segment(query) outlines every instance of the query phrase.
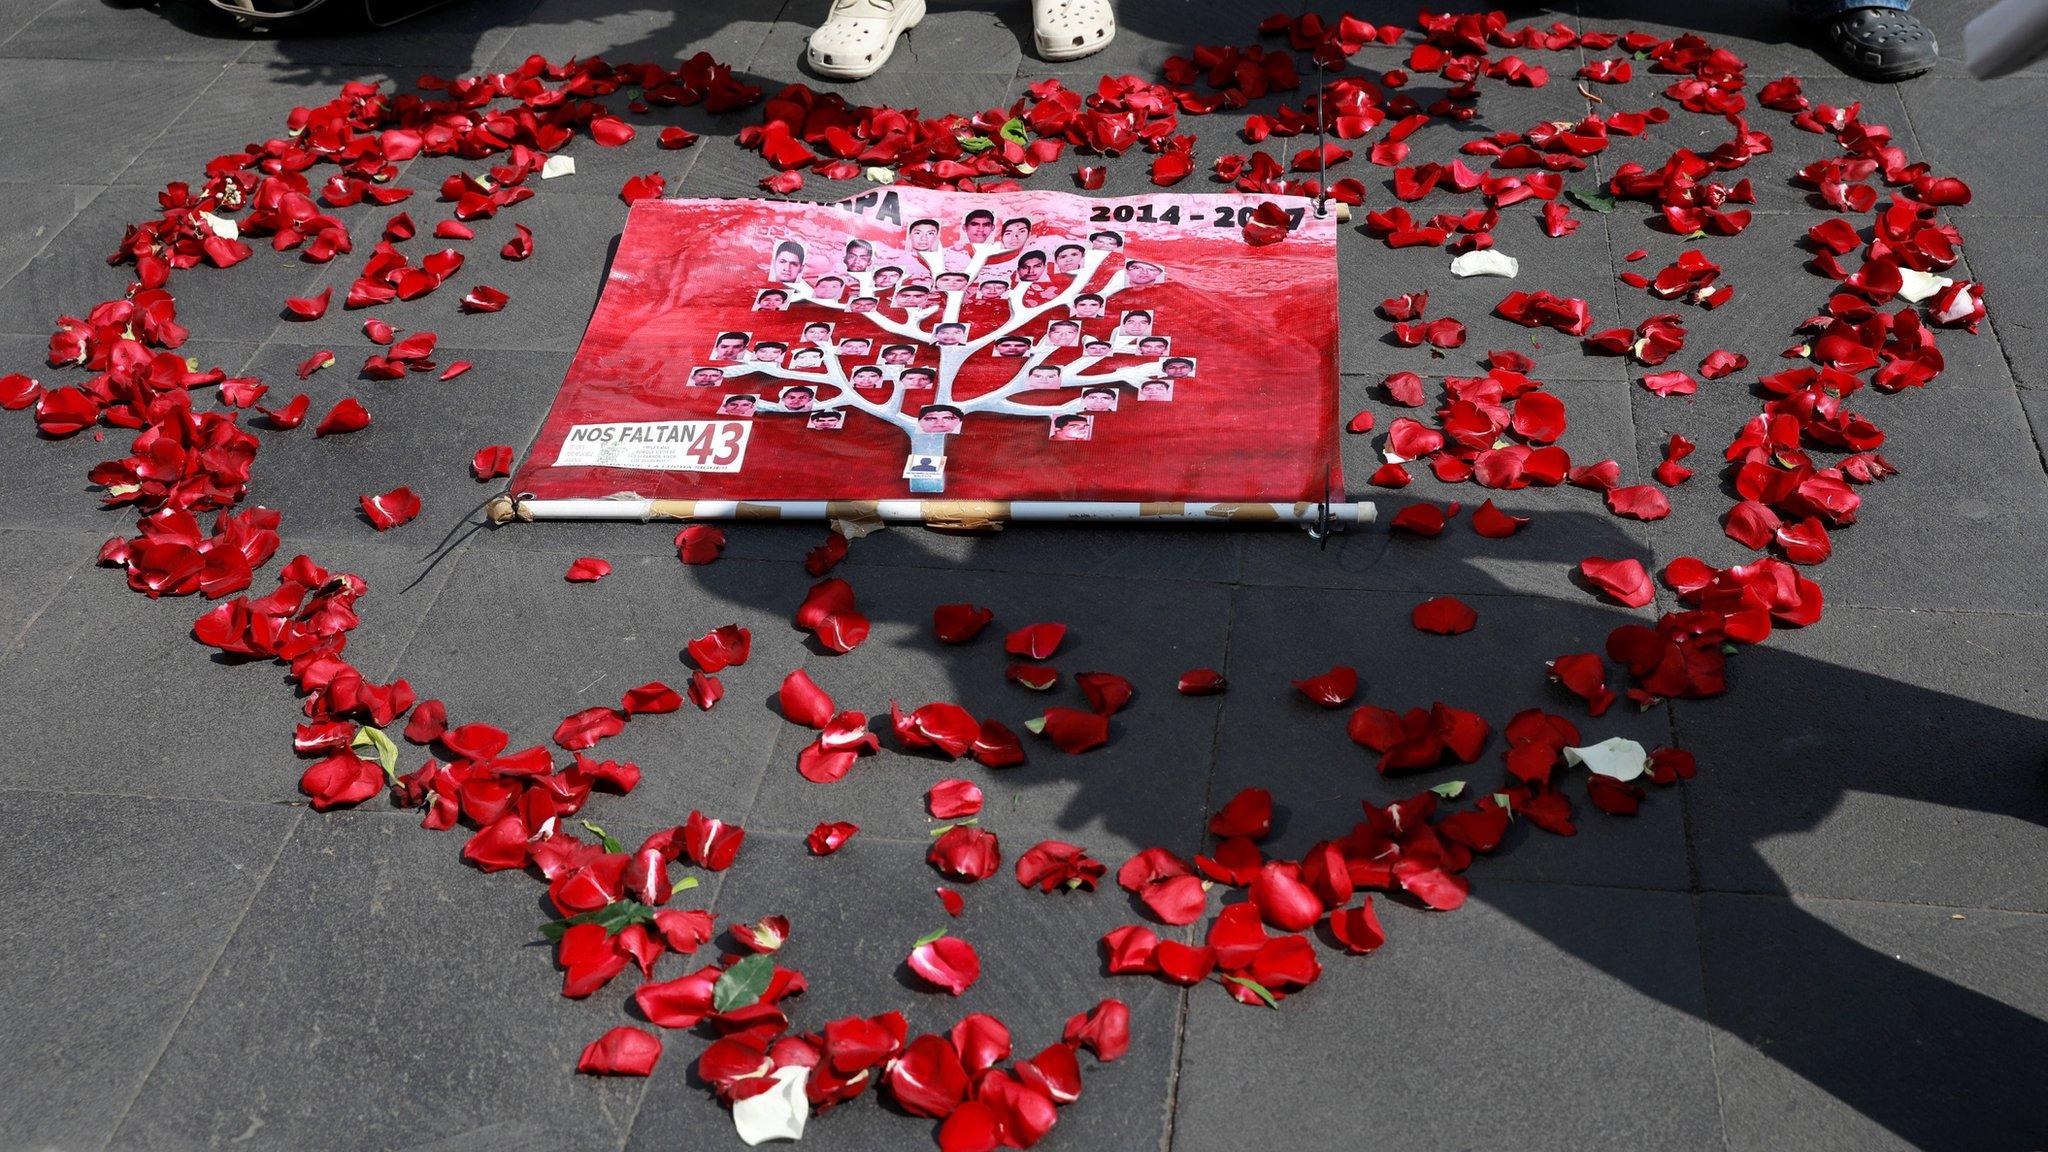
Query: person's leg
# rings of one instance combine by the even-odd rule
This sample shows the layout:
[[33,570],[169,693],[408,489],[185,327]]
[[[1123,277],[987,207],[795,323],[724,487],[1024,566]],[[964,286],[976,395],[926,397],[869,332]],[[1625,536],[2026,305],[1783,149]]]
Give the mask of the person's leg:
[[925,0],[835,0],[825,21],[809,38],[806,59],[812,69],[832,79],[860,79],[874,74],[887,62],[901,33],[919,23],[925,13]]
[[1114,13],[1109,0],[1033,0],[1032,9],[1035,43],[1040,58],[1049,62],[1059,62],[1081,58],[1099,51],[1113,39],[1116,29]]
[[1907,11],[1913,0],[1789,0],[1793,14],[1817,26],[1827,51],[1846,71],[1866,79],[1882,81],[1901,80],[1927,71],[1934,63],[1938,50],[1933,32]]

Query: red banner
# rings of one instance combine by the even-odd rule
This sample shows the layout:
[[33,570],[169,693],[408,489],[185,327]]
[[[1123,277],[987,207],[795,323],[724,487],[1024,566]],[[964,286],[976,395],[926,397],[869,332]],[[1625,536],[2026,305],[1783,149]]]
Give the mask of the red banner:
[[1246,242],[1241,224],[1264,198],[1229,195],[1159,195],[1105,200],[1044,191],[989,196],[887,187],[835,204],[710,200],[643,201],[633,206],[602,297],[543,430],[512,485],[515,495],[540,501],[633,495],[646,500],[855,501],[934,496],[962,500],[1316,502],[1338,493],[1335,225],[1305,200],[1278,198],[1296,224],[1286,240],[1259,247]]

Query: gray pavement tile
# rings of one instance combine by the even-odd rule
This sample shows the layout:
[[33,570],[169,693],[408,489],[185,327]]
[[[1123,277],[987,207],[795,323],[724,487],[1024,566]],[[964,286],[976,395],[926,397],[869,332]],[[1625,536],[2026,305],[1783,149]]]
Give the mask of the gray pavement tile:
[[[1241,575],[1245,583],[1404,591],[1498,593],[1506,590],[1556,596],[1567,588],[1564,571],[1588,556],[1649,556],[1648,535],[1641,524],[1610,515],[1597,494],[1568,485],[1497,492],[1470,482],[1445,485],[1423,464],[1410,465],[1411,484],[1395,491],[1368,484],[1384,450],[1387,432],[1396,418],[1407,417],[1432,425],[1441,397],[1441,378],[1426,381],[1426,406],[1415,410],[1387,402],[1381,375],[1345,376],[1343,383],[1343,417],[1364,409],[1375,416],[1373,433],[1343,436],[1341,447],[1349,495],[1375,503],[1379,523],[1338,534],[1323,548],[1247,538]],[[1622,382],[1545,380],[1547,389],[1565,402],[1570,424],[1560,443],[1578,465],[1609,458],[1623,461],[1631,483],[1648,481],[1635,467],[1634,435]],[[1452,500],[1462,504],[1461,514],[1436,539],[1390,533],[1386,525],[1404,506],[1427,501],[1446,507]],[[1531,518],[1531,523],[1507,539],[1486,539],[1472,531],[1470,517],[1488,498],[1508,513]],[[1481,374],[1477,368],[1450,370]]]
[[[245,145],[289,137],[288,118],[296,107],[317,107],[337,98],[344,83],[354,81],[390,83],[395,78],[390,71],[371,68],[332,69],[324,75],[282,70],[270,63],[232,63],[117,177],[121,183],[156,188],[173,181],[204,183],[206,163],[215,157],[242,153]],[[339,169],[331,168],[309,170],[307,177],[316,188]],[[357,240],[365,249],[374,239],[374,232]],[[367,218],[374,208],[343,219]],[[422,193],[431,198],[434,189],[424,186]],[[83,0],[98,8],[101,0]]]
[[[433,360],[442,367],[466,360],[476,367],[450,381],[439,381],[437,370],[394,381],[362,380],[359,365],[372,346],[360,335],[342,346],[267,344],[242,370],[271,386],[264,403],[277,407],[302,392],[312,399],[306,424],[289,431],[272,430],[260,415],[249,422],[263,441],[248,497],[284,513],[284,532],[292,539],[340,540],[367,547],[374,532],[357,499],[407,485],[422,498],[423,510],[415,521],[388,531],[388,547],[408,555],[430,553],[446,536],[479,519],[481,504],[504,489],[502,479],[479,483],[469,470],[475,451],[490,445],[508,445],[520,454],[536,432],[568,359],[566,355],[440,345]],[[313,425],[340,399],[353,396],[371,413],[371,424],[359,432],[316,438]],[[339,362],[301,382],[294,368],[324,348],[333,348]]]
[[525,14],[517,33],[508,39],[492,66],[498,71],[513,67],[537,51],[554,60],[600,56],[613,63],[658,62],[670,65],[704,50],[738,70],[745,68],[774,24],[778,5],[650,5],[638,0],[544,0]]
[[47,6],[27,26],[0,45],[0,57],[50,60],[226,62],[239,57],[248,42],[245,35],[237,31],[232,19],[208,6],[153,2],[109,4],[101,0],[60,0]]
[[2048,1006],[2038,974],[2038,958],[2048,944],[2048,923],[2041,917],[1982,910],[1708,894],[1700,902],[1708,1020],[1714,1025],[1718,1084],[1730,1149],[2034,1148],[2046,1135],[2037,1089],[2048,1072]]
[[[44,787],[53,776],[76,792],[239,801],[297,801],[300,766],[291,753],[292,726],[303,718],[284,668],[274,663],[229,664],[190,637],[191,622],[211,607],[197,597],[154,602],[128,590],[119,570],[93,568],[80,571],[21,637],[0,668],[0,727],[37,754],[0,763],[0,787]],[[392,549],[334,544],[296,548],[288,529],[274,563],[259,572],[249,594],[260,595],[274,587],[277,567],[304,550],[326,568],[360,574],[370,590],[356,605],[363,622],[351,635],[346,657],[375,682],[391,680],[397,656],[445,578],[446,570]],[[70,544],[91,559],[91,543]]]
[[[1995,5],[1998,0],[1959,0],[1950,3],[1920,5],[1913,13],[1936,33],[1941,50],[1941,60],[1931,75],[1938,77],[1970,75],[1965,60],[1965,27],[1976,17]],[[2032,77],[2048,76],[2048,59],[2037,57],[2015,71],[2014,75]]]
[[2048,806],[2038,782],[2048,741],[2048,705],[2032,673],[2048,627],[2043,617],[1834,609],[1814,628],[1777,635],[1730,658],[1726,696],[1673,705],[1678,742],[1696,755],[1700,773],[1691,787],[1690,838],[1704,888],[2044,910],[2048,903],[2032,864],[2048,844]]
[[301,72],[315,76],[328,76],[335,65],[387,68],[429,68],[444,76],[482,72],[518,33],[524,20],[535,8],[538,0],[509,0],[482,4],[472,0],[450,4],[383,30],[359,27],[314,31],[287,31],[282,34],[253,34],[242,62],[274,64],[281,72]]
[[[220,65],[164,61],[139,61],[124,65],[121,90],[147,96],[142,99],[98,103],[101,110],[87,117],[72,113],[81,94],[78,62],[30,58],[10,62],[0,80],[0,100],[10,112],[0,127],[0,154],[9,158],[0,181],[44,186],[53,183],[106,184],[165,129],[220,71]],[[119,232],[92,246],[102,256],[119,240]]]
[[76,538],[21,531],[0,529],[0,654],[7,653],[24,630],[90,560],[90,554]]
[[1988,83],[1964,79],[1929,79],[1907,86],[1902,93],[1922,147],[1914,158],[1928,160],[1939,174],[1962,176],[1973,188],[1972,204],[1956,213],[1962,217],[2005,215],[2048,216],[2048,192],[2030,164],[2013,164],[2010,149],[2012,133],[2035,117],[2048,93],[2048,76],[2014,76]]
[[2048,443],[2048,391],[2033,389],[2021,389],[2020,397],[2037,449],[2043,453],[2044,466],[2048,466],[2048,449],[2043,448],[2044,443]]
[[1984,283],[1990,327],[2014,377],[2022,388],[2048,388],[2048,333],[2043,330],[2042,309],[2048,306],[2048,290],[2044,290],[2044,279],[2048,279],[2048,259],[2038,246],[2025,240],[2010,242],[2008,238],[2028,235],[2039,226],[2037,221],[1976,218],[1964,220],[1962,226],[1967,241],[1982,241],[1969,247],[1967,265]]
[[[106,259],[119,245],[127,227],[161,215],[156,199],[162,189],[116,184],[95,198],[0,290],[0,333],[47,336],[60,315],[82,316],[102,301],[121,298],[133,281],[133,265],[109,266]],[[321,274],[319,267],[258,242],[251,257],[226,271],[205,266],[174,275],[169,286],[177,301],[177,318],[198,340],[257,339],[272,329],[287,297],[303,295]]]
[[[1620,701],[1604,717],[1590,718],[1583,703],[1546,681],[1545,660],[1572,653],[1601,651],[1611,629],[1649,615],[1595,602],[1590,594],[1565,587],[1561,567],[1556,600],[1529,596],[1469,596],[1480,619],[1472,632],[1450,637],[1421,633],[1408,618],[1422,594],[1380,595],[1333,605],[1327,593],[1295,589],[1248,589],[1240,593],[1232,625],[1230,676],[1208,804],[1213,810],[1245,787],[1267,787],[1282,813],[1267,850],[1296,857],[1317,841],[1343,836],[1361,818],[1360,800],[1382,805],[1451,781],[1466,780],[1468,801],[1504,782],[1502,728],[1518,711],[1537,707],[1571,720],[1587,744],[1622,735],[1651,748],[1672,743],[1664,711],[1639,712]],[[1578,772],[1558,776],[1577,813],[1578,835],[1566,839],[1517,823],[1495,855],[1475,861],[1469,876],[1482,893],[1495,878],[1674,889],[1689,887],[1680,794],[1654,787],[1637,817],[1608,816],[1587,804]],[[1374,769],[1376,755],[1350,741],[1345,728],[1352,709],[1367,704],[1402,712],[1439,702],[1478,713],[1494,730],[1478,761],[1382,778]],[[1351,705],[1326,712],[1291,687],[1290,681],[1320,674],[1340,663],[1358,671],[1361,685]],[[1619,692],[1624,672],[1610,667],[1608,684]]]
[[[1062,1109],[1046,1147],[1129,1148],[1164,1146],[1179,998],[1174,988],[1149,978],[1102,980],[1098,937],[1129,920],[1120,892],[1049,894],[1021,889],[1005,871],[965,890],[965,913],[950,920],[934,897],[922,844],[870,838],[865,830],[832,858],[810,858],[799,836],[753,833],[719,894],[716,909],[722,921],[787,914],[792,930],[781,961],[806,973],[811,991],[789,1004],[797,1032],[819,1031],[831,1019],[901,1010],[913,1033],[942,1032],[969,1012],[991,1012],[1010,1027],[1016,1057],[1028,1057],[1059,1040],[1065,1020],[1109,996],[1125,1001],[1132,1013],[1132,1051],[1111,1065],[1082,1054],[1083,1090],[1079,1101]],[[704,1040],[672,1034],[634,1125],[628,1149],[722,1149],[735,1144],[729,1117],[690,1071]],[[811,1119],[802,1144],[824,1150],[925,1147],[936,1126],[881,1104],[871,1093]],[[916,939],[941,928],[974,944],[983,962],[981,979],[957,999],[924,989],[903,963]]]
[[492,722],[512,732],[516,748],[547,741],[559,720],[589,705],[616,706],[624,691],[656,679],[685,690],[691,669],[683,655],[686,643],[722,625],[737,623],[753,633],[750,662],[720,673],[727,697],[708,715],[687,704],[681,713],[638,719],[590,754],[640,764],[643,779],[629,799],[594,798],[589,811],[623,839],[637,840],[660,827],[682,822],[692,808],[738,822],[751,803],[781,719],[764,705],[787,670],[807,661],[801,635],[786,621],[808,584],[800,568],[727,560],[701,569],[687,568],[673,557],[613,557],[614,573],[593,584],[569,584],[563,576],[576,553],[468,554],[454,567],[447,589],[429,612],[400,663],[422,696],[444,699],[453,722]]
[[88,185],[58,185],[0,184],[0,236],[0,284],[14,275],[100,193],[100,188]]
[[1365,959],[1319,946],[1324,971],[1319,983],[1271,1011],[1239,1005],[1211,986],[1192,989],[1178,1085],[1174,1147],[1198,1151],[1252,1147],[1328,1150],[1358,1147],[1362,1131],[1378,1146],[1418,1149],[1722,1148],[1707,1031],[1698,1021],[1702,1002],[1692,901],[1680,894],[1509,884],[1481,890],[1476,901],[1448,914],[1414,911],[1376,900],[1389,942]]
[[[925,812],[924,791],[943,778],[969,779],[987,795],[983,825],[1002,835],[1011,858],[1046,836],[1081,844],[1114,865],[1145,846],[1188,844],[1206,816],[1202,806],[1220,700],[1178,696],[1175,681],[1190,667],[1222,665],[1231,610],[1229,589],[1219,585],[995,573],[957,574],[938,584],[917,571],[846,572],[876,630],[865,646],[843,657],[803,661],[810,674],[840,705],[876,716],[886,751],[862,760],[844,780],[826,786],[807,782],[796,771],[798,755],[815,733],[787,722],[776,725],[772,755],[750,822],[780,831],[807,832],[821,819],[850,819],[883,835],[923,838],[935,824]],[[923,752],[902,752],[886,725],[891,698],[910,710],[932,701],[950,701],[1008,726],[1024,742],[1027,764],[997,771]],[[1122,675],[1136,687],[1136,699],[1113,718],[1108,746],[1068,756],[1025,728],[1048,707],[1088,708],[1074,675],[1091,670]],[[1004,635],[1028,623],[1063,622],[1071,629],[1049,663],[1064,673],[1053,691],[1037,693],[1005,680]],[[974,642],[957,646],[940,644],[932,635],[931,611],[945,602],[969,602],[993,609],[997,618]],[[759,674],[766,686],[743,703],[761,709],[788,667],[771,665]]]
[[0,0],[0,46],[4,44],[43,11],[57,4],[60,0]]
[[[25,410],[0,419],[0,444],[5,446],[10,491],[16,495],[0,513],[0,526],[72,532],[94,541],[113,534],[133,535],[134,513],[107,509],[100,504],[104,489],[89,483],[88,474],[97,463],[125,457],[137,433],[112,427],[84,431],[60,440],[39,435],[30,412]],[[90,375],[74,369],[53,369],[47,366],[47,337],[0,336],[0,375],[21,372],[52,388],[78,383]],[[233,374],[254,351],[253,346],[195,339],[178,349],[180,353]],[[211,397],[201,393],[201,405],[212,404]]]
[[0,986],[10,1002],[9,1042],[0,1056],[0,1072],[11,1086],[0,1106],[0,1141],[15,1147],[103,1147],[128,1101],[150,1071],[268,872],[298,813],[283,807],[69,796],[29,791],[0,791],[0,815],[35,834],[9,838],[0,855],[8,878],[4,940],[14,962],[0,976]]
[[302,821],[110,1145],[118,1149],[179,1149],[230,1145],[251,1149],[518,1148],[615,1146],[644,1086],[636,1081],[579,1076],[573,1071],[582,1047],[614,1025],[627,992],[621,979],[584,1004],[561,998],[559,972],[535,926],[546,918],[543,886],[524,874],[478,875],[459,858],[463,835],[426,832],[404,817],[336,812]]
[[[315,295],[332,285],[334,293],[324,318],[308,322],[283,319],[283,295],[248,313],[247,324],[259,321],[272,342],[308,343],[366,353],[375,350],[363,333],[363,322],[372,316],[414,330],[434,330],[443,345],[550,353],[574,351],[590,319],[624,223],[626,208],[614,191],[598,196],[546,186],[539,195],[491,220],[475,222],[476,238],[464,242],[432,238],[433,225],[453,215],[430,186],[416,185],[420,192],[400,206],[351,217],[351,226],[361,233],[354,255],[335,260],[304,290]],[[465,262],[438,290],[417,300],[356,309],[344,307],[346,292],[360,273],[389,214],[405,209],[418,227],[418,236],[398,246],[415,264],[444,248],[461,252]],[[505,291],[510,301],[497,313],[467,313],[460,308],[463,295],[480,284]],[[506,261],[499,250],[515,233],[515,224],[525,224],[533,233],[533,254],[523,261]],[[566,362],[550,370],[557,385]],[[536,368],[556,358],[535,356]]]
[[[1807,29],[1777,0],[1734,0],[1709,7],[1689,6],[1674,0],[1629,3],[1624,0],[1580,0],[1579,9],[1581,28],[1619,33],[1638,31],[1669,37],[1691,32],[1703,36],[1713,47],[1729,49],[1747,63],[1752,90],[1781,75],[1837,77],[1842,73],[1816,51]],[[1669,75],[1650,77],[1651,91],[1662,90]],[[1648,64],[1637,63],[1639,86]],[[1601,55],[1621,54],[1619,47]]]
[[[945,73],[995,73],[1007,80],[1016,74],[1031,46],[1029,5],[1010,0],[997,5],[960,0],[929,0],[923,21],[903,35],[879,78]],[[805,57],[809,35],[824,19],[831,6],[830,0],[795,0],[784,7],[776,23],[751,59],[751,70],[787,82],[802,81],[822,90],[823,85],[845,88],[811,72]]]

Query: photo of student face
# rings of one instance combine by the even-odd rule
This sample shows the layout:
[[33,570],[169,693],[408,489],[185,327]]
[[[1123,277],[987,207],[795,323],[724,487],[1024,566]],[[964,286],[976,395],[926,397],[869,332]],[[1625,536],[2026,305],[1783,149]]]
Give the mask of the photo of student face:
[[955,434],[961,430],[962,414],[958,408],[950,405],[926,405],[919,410],[918,419],[919,432],[931,434]]
[[1071,275],[1080,271],[1085,257],[1085,248],[1076,244],[1063,244],[1056,249],[1054,259],[1054,270],[1063,275]]
[[1149,311],[1136,310],[1123,313],[1117,332],[1119,338],[1134,342],[1141,338],[1151,334],[1152,316]]
[[1046,275],[1047,265],[1044,253],[1034,250],[1025,253],[1018,259],[1016,276],[1019,281],[1031,283],[1043,280]]
[[983,302],[993,302],[1003,300],[1007,295],[1010,287],[1006,281],[998,279],[984,279],[976,287],[976,298]]
[[1138,341],[1137,350],[1140,356],[1157,357],[1165,357],[1170,349],[1170,339],[1162,336],[1147,336]]
[[1081,327],[1078,321],[1069,319],[1053,321],[1047,328],[1045,339],[1047,344],[1054,347],[1077,347],[1081,341]]
[[698,367],[693,369],[686,382],[688,387],[713,388],[723,385],[724,373],[722,369],[714,367]]
[[812,430],[840,430],[844,423],[844,413],[837,409],[827,408],[813,409],[805,422],[806,428]]
[[743,359],[750,339],[750,333],[735,331],[722,332],[716,337],[708,358],[713,360],[734,361]]
[[814,347],[805,347],[797,350],[790,359],[790,367],[798,369],[822,368],[824,360],[824,354],[822,349]]
[[1173,397],[1173,385],[1171,381],[1159,377],[1144,381],[1139,387],[1137,397],[1138,401],[1171,401]]
[[827,322],[811,322],[802,328],[801,342],[819,345],[829,344],[834,325]]
[[848,272],[858,273],[869,269],[873,256],[872,246],[866,241],[856,239],[848,241],[843,254],[843,265]]
[[717,414],[725,416],[752,417],[755,413],[758,397],[751,394],[736,394],[725,398],[718,407]]
[[770,265],[770,278],[780,283],[792,283],[801,276],[806,259],[806,252],[803,245],[795,241],[782,241],[774,250]]
[[969,276],[963,272],[948,272],[940,275],[936,278],[936,288],[943,293],[964,292],[969,287]]
[[1126,264],[1124,270],[1127,283],[1133,287],[1150,286],[1161,282],[1164,270],[1158,265],[1143,261],[1133,261]]
[[1091,233],[1088,239],[1091,247],[1100,250],[1120,250],[1123,243],[1122,235],[1114,231],[1105,230]]
[[815,400],[815,391],[808,386],[797,385],[782,389],[778,397],[778,402],[784,410],[792,412],[810,411]]
[[1162,363],[1162,374],[1169,379],[1182,379],[1190,377],[1195,374],[1197,363],[1195,359],[1187,357],[1170,357]]
[[1080,319],[1101,318],[1104,314],[1105,302],[1102,296],[1092,293],[1084,293],[1074,299],[1072,306],[1073,316]]
[[872,340],[868,338],[848,338],[840,341],[837,350],[837,355],[842,359],[857,359],[867,357],[873,350]]
[[819,279],[813,286],[812,293],[813,299],[826,302],[836,302],[843,296],[845,289],[845,281],[841,277],[829,275]]
[[940,346],[958,346],[966,343],[968,336],[968,326],[962,323],[952,322],[939,324],[934,331],[934,343]]
[[1058,389],[1061,384],[1061,368],[1053,365],[1036,365],[1027,373],[1027,387],[1034,389]]
[[874,286],[874,294],[879,297],[888,293],[900,282],[902,275],[902,270],[894,265],[882,267],[875,272],[873,280]]
[[898,307],[906,309],[920,309],[928,306],[930,302],[928,288],[922,284],[907,284],[899,288],[893,297],[893,301]]
[[1057,441],[1086,441],[1092,438],[1093,416],[1081,414],[1065,414],[1052,418],[1049,439]]
[[1099,339],[1090,339],[1083,346],[1083,357],[1088,358],[1100,358],[1112,355],[1113,349],[1109,342]]
[[915,346],[904,344],[883,346],[881,356],[881,363],[888,365],[910,365],[915,357]]
[[850,375],[850,384],[856,388],[881,388],[885,382],[883,372],[879,367],[872,365],[865,365],[855,369]]
[[753,308],[758,311],[785,311],[788,301],[788,292],[778,289],[768,289],[757,293]]
[[1003,222],[1001,237],[1002,247],[1008,250],[1018,250],[1031,239],[1032,223],[1028,218],[1011,218]]
[[940,230],[937,220],[921,219],[912,222],[906,230],[908,245],[911,250],[917,252],[926,252],[936,250],[939,244]]
[[963,230],[970,244],[986,244],[994,237],[996,224],[993,213],[985,209],[976,209],[969,212],[964,219]]
[[752,350],[751,359],[756,362],[773,363],[779,363],[788,350],[786,343],[778,342],[764,341],[755,344]]
[[1116,411],[1118,394],[1114,387],[1105,385],[1084,388],[1081,397],[1083,411],[1092,413]]
[[996,341],[992,347],[991,355],[996,358],[1020,358],[1028,355],[1030,346],[1029,341],[1023,337],[1011,336]]
[[905,369],[899,379],[906,389],[915,390],[932,389],[936,387],[936,375],[933,369],[926,367],[914,367]]
[[878,306],[879,302],[876,297],[863,295],[852,299],[849,303],[850,311],[857,314],[872,313]]

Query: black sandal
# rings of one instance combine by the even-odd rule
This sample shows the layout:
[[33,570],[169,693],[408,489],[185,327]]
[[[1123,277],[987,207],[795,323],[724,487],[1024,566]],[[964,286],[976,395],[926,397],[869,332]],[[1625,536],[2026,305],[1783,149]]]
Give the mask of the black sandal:
[[1934,32],[1907,11],[1880,7],[1856,8],[1831,18],[1826,27],[1828,46],[1846,71],[1865,79],[1882,82],[1902,80],[1928,71],[1936,61],[1938,50]]

